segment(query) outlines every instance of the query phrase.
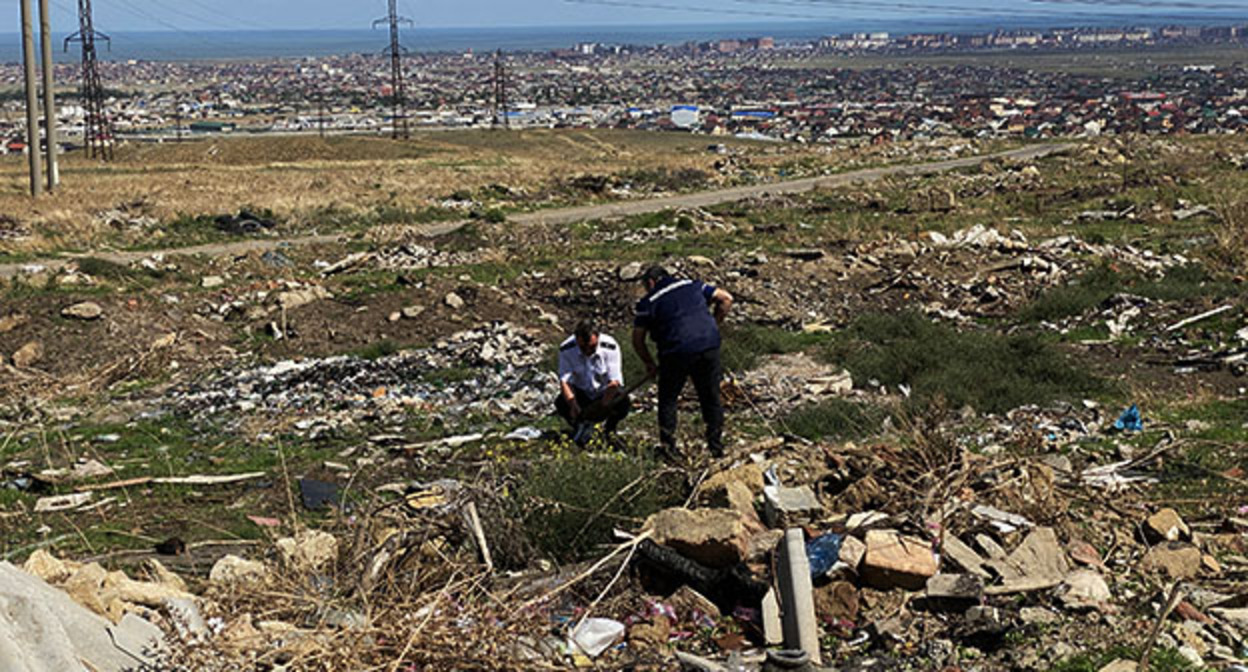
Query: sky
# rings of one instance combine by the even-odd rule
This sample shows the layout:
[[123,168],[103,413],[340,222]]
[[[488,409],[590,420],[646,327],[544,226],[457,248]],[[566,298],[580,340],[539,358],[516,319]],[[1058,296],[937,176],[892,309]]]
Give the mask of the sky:
[[[847,18],[914,19],[917,15],[980,18],[990,15],[1008,16],[1053,17],[1056,23],[1073,23],[1082,15],[1122,14],[1125,22],[1157,12],[1237,9],[1248,17],[1248,0],[768,0],[398,0],[399,13],[415,20],[417,27],[480,27],[646,25],[685,23],[745,23]],[[387,12],[385,0],[93,0],[96,26],[101,31],[179,31],[309,29],[364,29]],[[76,24],[76,0],[51,0],[54,27]]]

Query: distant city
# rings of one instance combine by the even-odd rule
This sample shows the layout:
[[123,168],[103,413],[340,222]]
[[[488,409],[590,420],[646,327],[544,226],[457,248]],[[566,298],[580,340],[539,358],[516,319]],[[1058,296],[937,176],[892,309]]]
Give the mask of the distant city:
[[[413,129],[564,127],[635,128],[799,142],[873,143],[939,136],[985,137],[1020,136],[1039,138],[1124,133],[1218,133],[1243,131],[1248,107],[1248,72],[1242,64],[1201,62],[1202,48],[1244,44],[1248,25],[1196,26],[1177,25],[1157,27],[1077,27],[1042,30],[998,30],[976,34],[860,32],[787,42],[763,35],[659,45],[580,42],[564,48],[496,53],[416,53],[405,59],[407,97],[402,119]],[[165,142],[215,135],[273,133],[390,133],[397,122],[387,60],[373,53],[258,61],[127,61],[101,63],[115,140]],[[1097,55],[1117,48],[1191,48],[1192,62],[1149,65],[1147,74],[1133,78],[1116,72],[1097,75],[1017,67],[1027,54],[1074,52]],[[839,57],[869,55],[902,57],[961,52],[1012,55],[1013,67],[1003,67],[986,57],[953,65],[926,64],[920,57],[899,68],[831,67]],[[24,152],[19,66],[0,66],[6,96],[0,128],[6,151]],[[83,143],[83,110],[67,85],[59,112],[60,137],[72,148]],[[56,81],[75,82],[76,66],[58,64]],[[503,73],[502,100],[496,83]]]

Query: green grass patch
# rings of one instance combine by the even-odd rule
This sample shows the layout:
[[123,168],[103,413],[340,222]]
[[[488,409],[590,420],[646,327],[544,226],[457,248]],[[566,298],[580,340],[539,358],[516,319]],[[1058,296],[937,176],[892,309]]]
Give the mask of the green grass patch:
[[382,339],[353,352],[353,355],[366,360],[375,360],[395,354],[401,349],[398,343],[390,339]]
[[1205,297],[1220,299],[1233,295],[1236,290],[1231,283],[1213,276],[1204,268],[1194,264],[1171,269],[1162,278],[1149,278],[1136,273],[1120,271],[1108,264],[1101,264],[1087,271],[1067,284],[1044,292],[1021,310],[1018,316],[1023,322],[1055,321],[1083,314],[1096,307],[1115,294],[1128,293],[1159,301],[1182,301]]
[[847,368],[861,384],[872,380],[895,389],[902,385],[911,387],[913,404],[925,405],[940,399],[957,408],[967,404],[982,412],[1001,413],[1026,404],[1043,404],[1058,399],[1075,399],[1109,392],[1108,384],[1073,364],[1061,351],[1032,334],[1003,335],[991,332],[962,332],[911,312],[892,314],[876,314],[860,317],[823,350],[826,358]]
[[851,440],[873,435],[879,431],[887,413],[880,408],[840,399],[829,399],[816,404],[799,407],[782,418],[780,424],[785,431],[813,441],[828,440]]
[[[1083,653],[1061,660],[1053,665],[1050,672],[1096,672],[1110,663],[1120,659],[1139,661],[1140,652],[1133,647],[1118,646],[1098,651]],[[1151,651],[1149,659],[1149,669],[1158,672],[1167,672],[1196,669],[1174,649],[1166,648],[1156,648]]]
[[785,354],[806,350],[828,340],[824,335],[790,331],[779,328],[752,324],[726,326],[723,331],[723,342],[721,348],[721,358],[726,369],[733,372],[744,372],[757,367],[762,357],[769,355]]
[[619,454],[566,453],[534,463],[520,478],[512,499],[516,512],[523,520],[526,531],[537,548],[546,555],[560,561],[576,561],[591,556],[599,545],[610,542],[612,527],[632,524],[666,507],[679,504],[683,497],[683,482],[674,482],[658,463],[650,459]]

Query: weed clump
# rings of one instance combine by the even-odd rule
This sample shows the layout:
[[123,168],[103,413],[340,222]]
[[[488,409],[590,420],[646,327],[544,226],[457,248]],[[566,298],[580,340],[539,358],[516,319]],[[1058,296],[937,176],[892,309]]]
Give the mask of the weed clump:
[[865,315],[852,323],[843,336],[825,348],[825,356],[845,366],[857,381],[872,381],[890,387],[907,386],[911,391],[911,404],[927,405],[941,398],[954,407],[969,405],[982,412],[1001,413],[1026,404],[1046,403],[1061,398],[1076,398],[1106,391],[1105,382],[1073,365],[1055,348],[1031,334],[1004,335],[986,332],[961,332],[951,327],[933,322],[915,312],[896,314]]
[[1192,264],[1170,269],[1161,278],[1149,278],[1137,273],[1123,272],[1106,263],[1093,267],[1068,284],[1048,290],[1040,295],[1018,314],[1023,322],[1053,321],[1080,315],[1100,305],[1114,294],[1128,293],[1159,301],[1180,301],[1203,297],[1221,298],[1230,295],[1235,290],[1228,283],[1213,276],[1203,266]]
[[682,499],[683,481],[677,482],[672,478],[675,474],[651,459],[615,453],[560,453],[551,458],[534,462],[522,477],[514,493],[513,502],[531,541],[544,555],[560,561],[575,561],[589,557],[597,546],[609,540],[612,527],[631,525],[666,507],[679,504]]
[[789,331],[783,329],[752,324],[725,328],[721,350],[723,364],[729,371],[740,373],[756,368],[762,356],[791,353],[804,350],[821,342],[825,337],[821,335]]
[[880,408],[840,399],[828,399],[817,404],[802,406],[791,412],[783,418],[782,425],[786,431],[801,437],[814,441],[859,439],[875,433],[881,426],[887,414]]

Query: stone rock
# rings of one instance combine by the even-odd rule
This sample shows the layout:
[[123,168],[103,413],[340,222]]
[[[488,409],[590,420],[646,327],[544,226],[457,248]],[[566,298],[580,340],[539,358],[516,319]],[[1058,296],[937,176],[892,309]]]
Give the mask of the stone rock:
[[12,358],[12,362],[14,366],[20,369],[30,368],[39,362],[44,357],[44,349],[42,343],[38,341],[30,341],[13,353]]
[[762,493],[764,488],[763,473],[765,469],[765,465],[753,463],[751,462],[716,473],[705,480],[699,490],[701,496],[711,498],[726,488],[727,484],[731,482],[737,482],[747,487],[751,494],[756,496]]
[[928,543],[920,539],[904,536],[894,530],[869,530],[866,535],[866,552],[862,564],[861,574],[869,585],[882,589],[898,587],[914,590],[923,588],[928,578],[938,572],[937,562]]
[[699,255],[692,255],[685,258],[689,263],[694,265],[708,267],[714,267],[715,263],[713,260],[707,257]]
[[69,578],[72,573],[71,568],[63,561],[44,550],[40,549],[31,554],[23,566],[23,570],[49,583],[59,583]]
[[822,506],[812,489],[807,486],[794,487],[775,486],[764,489],[764,520],[770,526],[776,528],[786,528],[817,520],[823,510]]
[[619,268],[617,274],[620,280],[624,282],[631,282],[639,280],[644,272],[644,268],[640,262],[632,262]]
[[1172,541],[1191,539],[1190,529],[1175,510],[1171,508],[1163,508],[1148,518],[1144,529],[1151,542]]
[[1069,609],[1084,609],[1097,608],[1110,602],[1112,596],[1108,586],[1103,577],[1096,571],[1085,569],[1081,569],[1072,572],[1065,577],[1059,590],[1061,602]]
[[28,316],[18,313],[13,313],[0,318],[0,334],[11,332],[28,322]]
[[275,544],[287,562],[294,566],[307,569],[318,570],[337,561],[338,555],[338,540],[332,535],[324,531],[306,530],[299,533],[294,537],[279,539]]
[[193,599],[192,595],[167,584],[132,580],[121,572],[110,572],[106,581],[106,586],[115,590],[117,597],[124,602],[138,604],[154,608],[160,606],[170,599]]
[[764,527],[755,507],[755,496],[746,485],[740,482],[733,481],[726,484],[722,491],[722,504],[738,512],[746,519],[748,524],[756,525],[760,528]]
[[248,560],[234,555],[226,555],[217,561],[210,570],[209,580],[215,583],[229,585],[239,585],[255,583],[262,581],[268,576],[268,568],[260,562]]
[[209,289],[220,287],[225,284],[225,279],[221,276],[214,275],[210,276],[206,276],[201,279],[200,285],[202,288]]
[[413,305],[402,308],[400,312],[402,317],[406,319],[417,319],[426,311],[425,307],[420,305]]
[[692,510],[681,508],[670,508],[653,515],[647,522],[647,527],[653,529],[655,542],[666,546],[690,559],[712,568],[722,568],[735,565],[747,555],[746,527],[739,512],[715,509]]
[[857,621],[860,606],[859,593],[855,585],[847,581],[835,581],[823,586],[816,587],[814,591],[814,602],[816,616],[822,621]]
[[94,670],[98,672],[120,672],[140,667],[153,669],[156,661],[149,659],[147,652],[163,647],[163,641],[147,642],[147,646],[128,652],[118,646],[136,641],[132,634],[141,633],[155,634],[150,628],[123,618],[118,618],[124,625],[115,630],[107,620],[76,603],[65,593],[50,586],[40,578],[22,571],[7,562],[0,562],[0,670],[27,672]]
[[[749,535],[746,546],[745,562],[765,562],[768,554],[774,551],[784,536],[784,530],[774,529],[763,529]],[[751,526],[747,521],[747,527]]]
[[866,545],[856,537],[847,535],[843,539],[838,559],[856,573],[866,552]]
[[926,585],[926,596],[930,604],[948,607],[960,610],[979,602],[983,596],[984,590],[984,583],[981,577],[971,574],[938,574],[928,578]]
[[462,309],[465,305],[465,301],[460,296],[453,292],[446,294],[444,301],[445,305],[455,310]]
[[98,304],[90,301],[74,304],[65,308],[61,311],[61,315],[66,318],[85,320],[98,320],[103,314],[103,308]]
[[393,311],[388,315],[387,320],[392,323],[398,322],[401,319],[402,315],[400,311]]
[[1057,614],[1047,609],[1040,607],[1022,607],[1019,612],[1019,618],[1025,624],[1049,624],[1057,622],[1060,618]]
[[1121,659],[1117,659],[1100,668],[1097,672],[1136,672],[1138,665],[1136,661]]
[[1099,553],[1093,545],[1080,541],[1072,541],[1068,546],[1068,552],[1072,560],[1081,565],[1102,568],[1104,565]]
[[188,588],[184,580],[176,574],[170,571],[156,558],[149,558],[144,562],[144,566],[151,578],[158,584],[165,586],[174,591],[182,593],[189,593]]
[[100,615],[107,616],[110,612],[110,606],[102,593],[108,574],[97,562],[77,568],[61,587],[74,601]]
[[320,300],[332,298],[332,293],[322,286],[315,285],[307,287],[282,292],[277,295],[277,304],[288,311]]
[[1148,552],[1144,557],[1141,564],[1144,569],[1163,572],[1173,579],[1180,580],[1196,576],[1200,572],[1202,561],[1202,554],[1199,549],[1192,545],[1181,542],[1167,542],[1153,547]]

